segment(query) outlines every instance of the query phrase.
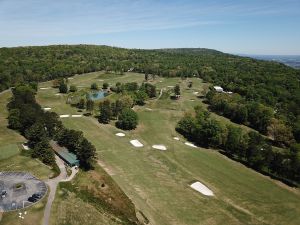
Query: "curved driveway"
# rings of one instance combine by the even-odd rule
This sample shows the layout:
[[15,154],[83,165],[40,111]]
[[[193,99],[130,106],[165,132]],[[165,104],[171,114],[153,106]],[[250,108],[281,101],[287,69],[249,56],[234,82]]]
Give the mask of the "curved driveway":
[[66,167],[65,169],[64,161],[60,159],[56,154],[55,156],[56,162],[60,170],[60,172],[59,176],[56,177],[45,182],[48,184],[50,190],[47,202],[44,213],[43,221],[43,225],[48,225],[50,217],[51,209],[52,204],[55,198],[55,195],[58,183],[62,181],[66,180],[67,176]]

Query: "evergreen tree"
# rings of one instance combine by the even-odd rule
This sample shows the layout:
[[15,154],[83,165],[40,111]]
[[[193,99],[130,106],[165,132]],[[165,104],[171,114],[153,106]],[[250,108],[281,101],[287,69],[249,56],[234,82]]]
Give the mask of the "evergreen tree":
[[99,89],[97,83],[92,83],[91,85],[91,89],[94,90],[98,90]]
[[94,109],[94,101],[89,99],[89,100],[86,101],[86,109],[88,112],[92,112]]
[[63,83],[60,83],[59,88],[59,92],[62,93],[67,93],[68,92],[68,88],[67,84]]
[[100,123],[108,124],[110,121],[112,114],[110,101],[108,100],[104,100],[104,101],[100,103],[99,110],[100,108],[100,114],[98,119]]
[[180,91],[180,87],[177,83],[176,86],[174,88],[174,92],[176,96],[180,96],[181,92]]
[[80,109],[84,109],[85,108],[85,104],[86,104],[84,99],[80,99],[80,100],[77,105],[78,108]]

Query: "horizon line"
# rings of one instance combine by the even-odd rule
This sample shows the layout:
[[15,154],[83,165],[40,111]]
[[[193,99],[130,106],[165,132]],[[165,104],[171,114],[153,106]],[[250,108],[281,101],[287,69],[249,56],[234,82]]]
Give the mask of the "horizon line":
[[0,50],[2,48],[17,48],[36,47],[59,46],[76,46],[80,45],[93,46],[104,46],[108,47],[125,49],[134,50],[155,50],[174,49],[202,49],[213,50],[221,52],[227,54],[231,54],[241,56],[300,56],[300,53],[294,54],[282,54],[278,53],[274,54],[258,53],[248,53],[234,52],[230,52],[212,48],[206,47],[171,47],[151,48],[144,48],[126,47],[110,45],[105,44],[77,43],[67,44],[69,43],[57,43],[55,44],[50,44],[30,45],[25,45],[5,46],[0,46]]

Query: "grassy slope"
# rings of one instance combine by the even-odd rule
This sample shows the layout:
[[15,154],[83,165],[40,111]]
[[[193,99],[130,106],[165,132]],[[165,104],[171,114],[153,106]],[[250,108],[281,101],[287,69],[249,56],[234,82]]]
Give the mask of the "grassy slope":
[[[123,192],[100,166],[96,166],[95,170],[85,172],[81,171],[76,175],[75,179],[70,182],[60,184],[56,196],[52,209],[51,222],[52,225],[61,224],[70,224],[74,225],[89,224],[99,224],[103,225],[110,224],[132,224],[125,218],[129,218],[135,222],[135,209],[133,204]],[[77,213],[79,209],[81,213]],[[111,204],[115,207],[110,207]]]
[[[291,189],[259,174],[238,163],[226,158],[217,152],[200,148],[194,149],[172,139],[172,135],[177,135],[174,130],[175,125],[184,111],[190,109],[194,106],[201,103],[193,94],[193,90],[184,90],[186,84],[182,82],[183,97],[177,102],[162,98],[161,100],[150,102],[147,106],[136,108],[140,118],[140,124],[137,130],[126,133],[126,137],[120,139],[114,135],[118,130],[112,125],[101,125],[93,118],[70,118],[62,120],[67,127],[83,131],[85,135],[97,148],[98,153],[103,165],[134,203],[150,220],[152,224],[225,224],[250,224],[300,224],[300,204],[299,191]],[[40,104],[52,107],[54,111],[63,114],[73,113],[77,111],[66,105],[64,97],[57,97],[54,90],[41,90],[38,95]],[[215,197],[207,198],[191,190],[188,186],[193,180],[199,180],[209,186],[215,192]],[[98,76],[98,72],[88,75],[75,77],[71,82],[89,86]],[[142,81],[142,75],[128,74],[126,76],[112,80],[110,76],[102,77],[113,83],[117,81]],[[173,79],[161,79],[157,84],[160,88],[174,85],[179,81],[178,77]],[[135,149],[128,142],[134,138],[138,139],[146,146],[141,149]],[[169,151],[163,152],[150,148],[154,144],[165,144]],[[193,89],[200,91],[204,86],[199,79],[194,79]],[[145,107],[153,108],[153,111],[146,111]],[[49,82],[42,85],[49,86]],[[197,101],[189,101],[193,98]]]

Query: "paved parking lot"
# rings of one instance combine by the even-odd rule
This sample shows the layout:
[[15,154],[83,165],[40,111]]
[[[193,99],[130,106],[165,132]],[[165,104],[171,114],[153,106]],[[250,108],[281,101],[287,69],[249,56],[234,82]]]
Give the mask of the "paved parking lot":
[[10,211],[24,208],[33,204],[43,198],[47,191],[47,186],[43,181],[39,180],[30,174],[25,172],[0,172],[0,212]]

